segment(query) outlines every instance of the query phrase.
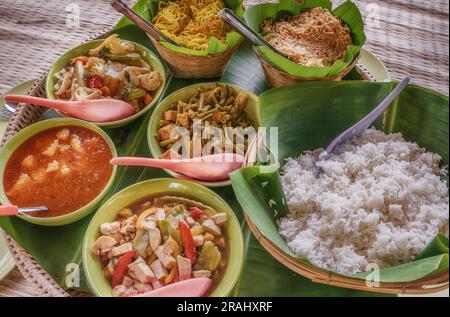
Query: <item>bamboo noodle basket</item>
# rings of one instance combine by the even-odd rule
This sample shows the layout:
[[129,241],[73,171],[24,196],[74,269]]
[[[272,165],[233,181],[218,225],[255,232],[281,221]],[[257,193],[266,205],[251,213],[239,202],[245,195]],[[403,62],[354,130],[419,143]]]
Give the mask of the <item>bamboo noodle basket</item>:
[[322,78],[315,78],[299,77],[293,76],[285,72],[266,60],[262,55],[257,49],[256,47],[252,47],[256,56],[260,62],[264,72],[266,80],[272,88],[274,88],[297,83],[301,82],[320,81],[339,81],[343,78],[356,66],[360,56],[357,56],[348,67],[339,73],[335,75]]
[[205,56],[192,56],[173,51],[163,46],[149,35],[148,36],[161,56],[166,62],[172,74],[176,78],[216,78],[222,75],[232,56],[241,44],[242,40],[232,47],[227,50],[217,54]]
[[[363,291],[393,294],[410,294],[414,295],[435,293],[449,288],[449,273],[448,268],[446,271],[432,275],[410,282],[395,282],[389,283],[385,282],[381,282],[377,285],[374,283],[368,283],[364,280],[350,277],[322,269],[310,264],[300,261],[293,257],[288,255],[278,247],[267,239],[252,222],[244,210],[244,216],[251,231],[263,248],[271,254],[275,259],[288,268],[296,273],[309,279],[313,282],[328,285],[345,288]],[[259,132],[250,144],[244,160],[244,166],[250,166],[254,165],[256,161],[257,149],[263,146],[262,136]]]

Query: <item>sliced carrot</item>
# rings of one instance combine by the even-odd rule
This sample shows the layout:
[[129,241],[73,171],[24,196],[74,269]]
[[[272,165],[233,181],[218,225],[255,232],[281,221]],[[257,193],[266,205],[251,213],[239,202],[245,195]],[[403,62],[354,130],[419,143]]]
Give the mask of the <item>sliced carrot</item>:
[[169,273],[165,279],[164,282],[164,284],[168,284],[172,283],[175,277],[178,270],[178,267],[176,263],[174,263]]

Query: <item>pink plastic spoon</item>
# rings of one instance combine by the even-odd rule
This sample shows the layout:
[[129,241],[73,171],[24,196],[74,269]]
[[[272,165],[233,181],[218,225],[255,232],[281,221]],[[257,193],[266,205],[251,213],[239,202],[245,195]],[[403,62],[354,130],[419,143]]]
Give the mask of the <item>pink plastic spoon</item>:
[[168,169],[194,179],[205,181],[221,181],[229,179],[229,173],[239,169],[242,165],[244,158],[240,155],[229,153],[218,154],[189,159],[159,159],[135,157],[120,157],[114,158],[109,162],[114,165],[121,165],[142,166]]
[[19,208],[19,207],[12,205],[0,205],[0,216],[16,216],[23,213],[33,212],[40,211],[48,211],[48,208],[44,206],[38,207]]
[[74,101],[54,100],[42,98],[18,95],[5,95],[3,99],[7,102],[20,103],[25,103],[37,105],[58,110],[71,116],[77,118],[92,122],[110,122],[126,118],[136,113],[134,107],[127,103],[127,102],[115,99],[99,99],[80,101]]
[[170,284],[161,288],[138,295],[134,297],[201,297],[206,295],[212,284],[212,280],[208,278],[194,278]]

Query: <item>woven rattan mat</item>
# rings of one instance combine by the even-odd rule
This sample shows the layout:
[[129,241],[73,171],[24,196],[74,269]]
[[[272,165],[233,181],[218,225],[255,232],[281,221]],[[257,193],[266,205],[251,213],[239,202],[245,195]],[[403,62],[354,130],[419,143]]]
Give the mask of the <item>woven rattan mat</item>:
[[[111,9],[107,0],[48,0],[44,1],[26,0],[1,0],[0,5],[0,94],[22,81],[39,77],[61,53],[99,31],[113,25],[121,17]],[[430,1],[426,0],[373,0],[367,1],[355,0],[364,15],[368,40],[367,47],[385,63],[395,80],[407,75],[411,76],[414,83],[448,94],[449,87],[449,0]],[[0,296],[21,296],[34,295],[33,288],[14,270],[7,278],[0,283]],[[247,0],[245,4],[258,3],[266,0]],[[343,1],[332,1],[338,4]]]

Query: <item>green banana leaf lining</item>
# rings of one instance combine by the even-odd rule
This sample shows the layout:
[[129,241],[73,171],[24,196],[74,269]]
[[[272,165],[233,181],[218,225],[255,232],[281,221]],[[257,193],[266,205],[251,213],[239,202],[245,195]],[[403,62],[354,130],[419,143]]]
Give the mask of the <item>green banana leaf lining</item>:
[[[217,54],[225,51],[237,45],[241,39],[240,33],[233,31],[227,33],[226,38],[226,43],[223,43],[215,37],[210,38],[207,50],[201,51],[187,48],[174,45],[165,41],[161,41],[160,44],[173,51],[184,54],[194,56],[205,56]],[[134,7],[135,11],[139,13],[142,17],[149,21],[151,21],[158,11],[159,2],[163,2],[166,0],[139,0]],[[229,8],[235,12],[238,16],[242,16],[243,14],[242,4],[243,0],[224,0],[225,7]],[[133,25],[133,22],[126,18],[123,18],[115,28],[119,29],[129,25]]]
[[[310,150],[326,146],[339,132],[343,131],[364,116],[394,88],[395,83],[374,83],[344,81],[340,82],[312,83],[293,85],[271,90],[260,95],[261,119],[264,127],[278,127],[279,146],[278,151],[280,165],[288,157],[297,156],[305,150]],[[391,106],[384,125],[381,118],[374,124],[378,129],[382,129],[386,132],[402,132],[405,138],[441,155],[444,165],[448,165],[448,98],[417,86],[410,85]],[[275,220],[287,214],[287,209],[277,170],[268,173],[262,172],[258,166],[244,168],[231,174],[233,187],[239,202],[253,223],[267,239],[288,255],[308,264],[307,259],[296,257],[278,232]],[[438,234],[434,240],[419,254],[415,261],[394,267],[380,270],[380,282],[404,282],[413,281],[431,274],[436,274],[448,269],[448,238],[442,234]],[[365,279],[369,273],[363,273],[351,277]],[[329,96],[335,96],[330,101]],[[267,192],[268,185],[271,189]]]
[[332,2],[328,0],[305,0],[300,4],[292,0],[282,0],[278,3],[266,3],[253,6],[248,9],[245,13],[245,19],[248,25],[256,32],[260,33],[261,29],[261,25],[267,18],[276,21],[286,15],[296,15],[308,8],[321,7],[327,9],[340,19],[350,27],[353,45],[350,45],[347,49],[344,58],[336,61],[333,65],[326,67],[320,67],[304,66],[296,63],[274,52],[266,46],[258,46],[258,49],[267,61],[293,76],[309,78],[322,78],[335,75],[347,68],[358,55],[361,48],[364,44],[366,39],[364,32],[364,24],[361,14],[355,4],[351,1],[347,1],[332,11]]

